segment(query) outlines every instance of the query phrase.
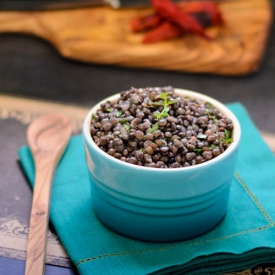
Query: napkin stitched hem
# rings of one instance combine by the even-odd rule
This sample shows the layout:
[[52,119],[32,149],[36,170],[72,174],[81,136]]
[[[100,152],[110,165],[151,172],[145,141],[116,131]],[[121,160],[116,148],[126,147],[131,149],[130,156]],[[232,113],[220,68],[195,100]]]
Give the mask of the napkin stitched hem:
[[133,251],[127,251],[115,253],[100,255],[94,257],[83,259],[77,262],[76,265],[78,267],[83,264],[86,263],[104,258],[109,257],[115,257],[133,254],[148,253],[158,252],[164,250],[168,250],[180,247],[187,246],[203,244],[211,242],[220,241],[237,236],[245,234],[257,232],[262,230],[266,230],[274,226],[275,224],[273,220],[256,197],[249,188],[248,186],[236,171],[233,176],[237,179],[237,181],[242,187],[246,193],[264,217],[270,224],[238,232],[224,236],[212,239],[205,240],[199,241],[193,241],[186,243],[182,243],[170,246],[166,246],[153,249]]
[[[275,241],[273,237],[275,216],[272,192],[274,188],[274,156],[260,135],[245,109],[240,103],[233,103],[228,106],[239,119],[242,129],[242,136],[237,168],[232,183],[232,191],[230,195],[228,210],[224,219],[214,229],[203,235],[189,241],[170,243],[149,243],[127,238],[111,230],[100,222],[93,213],[90,198],[91,192],[87,169],[85,164],[84,151],[81,135],[72,138],[56,172],[53,189],[51,211],[51,220],[58,235],[72,261],[79,273],[85,275],[93,273],[100,274],[105,274],[109,273],[122,275],[135,274],[177,274],[212,275],[241,269],[264,262],[273,262],[274,258]],[[19,156],[31,186],[33,186],[35,170],[32,159],[31,153],[28,147],[20,147]],[[257,150],[254,149],[257,143]]]

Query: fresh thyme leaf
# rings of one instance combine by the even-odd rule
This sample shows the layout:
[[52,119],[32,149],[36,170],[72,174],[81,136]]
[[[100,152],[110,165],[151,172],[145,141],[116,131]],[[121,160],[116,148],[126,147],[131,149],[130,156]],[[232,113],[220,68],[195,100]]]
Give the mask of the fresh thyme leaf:
[[225,129],[225,136],[222,140],[222,143],[226,145],[227,145],[233,142],[232,133],[232,131]]
[[211,151],[212,150],[217,146],[215,144],[211,144],[210,147]]
[[122,111],[117,111],[115,115],[116,117],[120,117],[122,115]]
[[233,142],[233,138],[228,138],[230,139],[224,139],[223,142],[225,145],[230,144]]
[[163,106],[163,102],[153,102],[152,104],[156,106]]
[[95,119],[95,115],[93,114],[92,113],[91,120],[94,120]]
[[106,111],[108,112],[112,112],[113,110],[113,108],[107,108]]
[[160,117],[167,117],[168,115],[169,110],[170,110],[168,106],[166,107],[165,107],[161,113],[163,115]]
[[149,131],[149,133],[153,133],[154,131],[158,129],[158,123],[157,121]]
[[163,92],[162,92],[160,96],[160,98],[164,99],[166,102],[167,97],[167,93]]
[[200,148],[196,148],[195,147],[194,152],[201,153],[202,151],[202,149]]
[[119,122],[122,124],[125,124],[127,121],[125,119],[121,119]]
[[233,132],[227,129],[225,129],[225,138],[226,140],[230,138],[231,138],[232,133]]
[[208,106],[209,109],[211,110],[215,109],[214,108],[213,104],[209,102],[205,102],[205,105]]
[[[151,103],[155,106],[163,106],[163,108],[161,112],[159,113],[155,113],[154,115],[157,119],[158,121],[162,118],[169,116],[169,109],[170,111],[169,105],[175,104],[177,101],[178,100],[173,100],[169,101],[169,99],[167,102],[167,97],[168,97],[167,93],[163,92],[162,92],[160,96],[161,99],[163,99],[163,101],[161,101]],[[151,133],[158,129],[158,123],[157,123],[151,128],[152,129],[148,132]]]
[[157,113],[153,115],[158,119],[156,120],[160,120],[161,116],[162,117],[161,113]]
[[177,100],[172,100],[174,101],[168,101],[166,105],[170,105],[174,104],[178,102]]
[[217,123],[220,121],[214,116],[213,119],[214,122]]
[[130,125],[124,125],[124,129],[125,129],[128,135],[130,132]]

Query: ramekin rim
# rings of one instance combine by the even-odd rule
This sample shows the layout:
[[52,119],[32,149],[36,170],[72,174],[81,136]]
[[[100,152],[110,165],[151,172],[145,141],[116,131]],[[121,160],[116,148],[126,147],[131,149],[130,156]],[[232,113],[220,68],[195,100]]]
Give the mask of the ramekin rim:
[[115,158],[107,153],[100,149],[93,140],[90,134],[90,123],[92,114],[100,107],[100,105],[108,100],[112,101],[119,97],[121,93],[117,93],[105,98],[94,105],[88,112],[84,119],[82,130],[82,134],[86,142],[87,142],[103,157],[105,157],[112,162],[116,163],[120,165],[128,167],[132,169],[157,172],[158,171],[162,171],[172,172],[186,170],[193,170],[214,164],[216,162],[218,162],[225,158],[237,149],[239,145],[241,137],[241,129],[240,124],[237,118],[233,112],[224,104],[216,99],[204,94],[195,91],[178,88],[174,88],[175,93],[182,93],[182,95],[195,96],[192,98],[199,98],[214,105],[219,110],[233,121],[234,128],[233,131],[233,141],[227,149],[223,153],[216,157],[203,163],[191,166],[186,167],[172,168],[160,168],[141,166],[136,165],[125,162]]

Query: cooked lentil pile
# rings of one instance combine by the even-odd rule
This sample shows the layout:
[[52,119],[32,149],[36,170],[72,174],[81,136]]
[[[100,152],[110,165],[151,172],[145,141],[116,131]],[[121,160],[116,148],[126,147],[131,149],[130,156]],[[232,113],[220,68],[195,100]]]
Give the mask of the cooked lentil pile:
[[227,118],[214,106],[208,102],[198,99],[194,99],[177,95],[172,87],[164,87],[160,88],[147,88],[141,89],[131,88],[130,90],[121,92],[120,97],[116,102],[107,101],[103,103],[91,119],[90,133],[93,139],[100,148],[111,156],[123,161],[136,165],[158,168],[173,168],[186,167],[202,163],[216,157],[225,151],[233,140],[231,136],[233,125],[231,119]]

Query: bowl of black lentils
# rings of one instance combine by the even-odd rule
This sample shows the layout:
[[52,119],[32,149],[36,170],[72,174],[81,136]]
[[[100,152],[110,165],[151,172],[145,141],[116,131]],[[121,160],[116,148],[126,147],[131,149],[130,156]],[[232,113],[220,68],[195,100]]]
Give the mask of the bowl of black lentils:
[[162,242],[179,241],[193,238],[211,230],[222,220],[226,213],[231,183],[233,177],[241,135],[240,125],[235,115],[222,103],[204,94],[168,86],[162,87],[132,88],[114,95],[101,101],[92,108],[85,118],[83,125],[83,140],[85,149],[87,166],[91,184],[91,200],[94,212],[100,221],[118,233],[133,238],[145,241]]

